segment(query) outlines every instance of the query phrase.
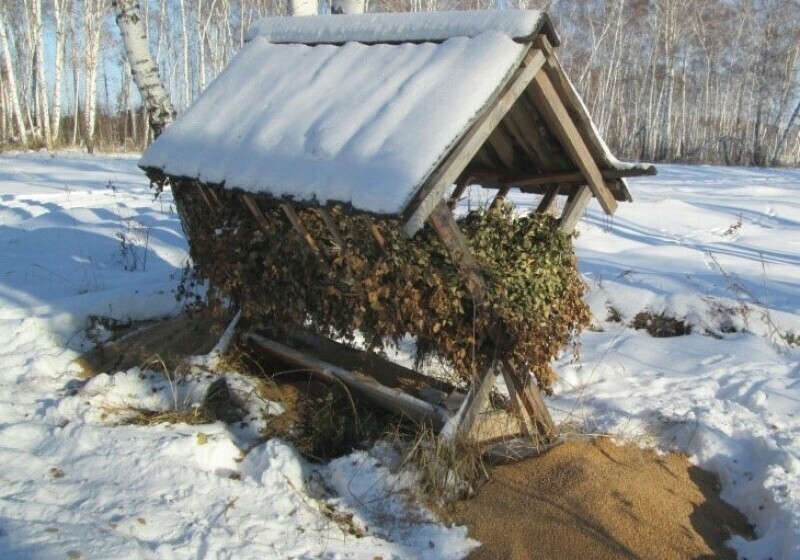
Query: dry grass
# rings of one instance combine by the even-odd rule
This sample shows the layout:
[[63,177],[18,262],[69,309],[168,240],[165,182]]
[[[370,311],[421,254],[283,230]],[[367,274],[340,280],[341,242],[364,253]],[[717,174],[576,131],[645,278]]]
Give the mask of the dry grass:
[[411,468],[416,472],[418,477],[415,489],[421,499],[438,504],[444,504],[456,499],[460,499],[472,496],[478,487],[488,479],[489,475],[481,445],[459,438],[440,438],[431,428],[421,428],[410,436],[394,431],[386,437],[403,450],[403,457],[397,469]]

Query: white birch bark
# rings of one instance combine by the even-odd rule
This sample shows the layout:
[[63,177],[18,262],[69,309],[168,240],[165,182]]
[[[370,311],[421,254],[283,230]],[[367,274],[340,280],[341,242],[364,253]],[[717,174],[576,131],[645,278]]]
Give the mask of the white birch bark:
[[187,107],[191,104],[190,81],[189,56],[189,42],[185,4],[184,0],[179,0],[180,15],[181,21],[182,50],[183,88],[183,108]]
[[331,14],[361,14],[365,12],[365,0],[332,0],[331,7]]
[[148,112],[150,125],[156,137],[171,123],[175,116],[175,112],[159,75],[158,68],[152,57],[147,40],[144,22],[139,16],[139,4],[137,0],[113,0],[117,23],[119,27],[125,48],[127,58],[131,66],[132,74]]
[[8,42],[5,23],[2,12],[0,12],[0,56],[2,56],[2,76],[7,88],[7,94],[10,99],[11,108],[14,119],[17,125],[17,131],[23,145],[27,144],[28,139],[20,104],[19,99],[9,45]]
[[53,104],[51,115],[51,135],[53,141],[58,142],[60,130],[62,98],[62,89],[63,67],[64,57],[66,45],[66,33],[64,16],[67,8],[67,0],[53,0],[53,16],[55,27],[56,37],[54,67]]
[[318,15],[318,0],[287,0],[287,12],[289,16],[301,16]]
[[42,18],[41,0],[31,0],[29,6],[29,16],[31,21],[32,38],[36,64],[34,69],[36,80],[36,88],[34,92],[35,103],[37,108],[37,119],[45,145],[49,146],[51,142],[50,129],[50,120],[47,85],[45,70],[45,59]]

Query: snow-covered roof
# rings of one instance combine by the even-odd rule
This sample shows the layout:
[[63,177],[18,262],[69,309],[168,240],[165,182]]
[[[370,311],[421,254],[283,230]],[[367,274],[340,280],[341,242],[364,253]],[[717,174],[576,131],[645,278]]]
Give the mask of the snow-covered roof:
[[[494,92],[519,63],[527,48],[501,32],[489,31],[474,37],[454,37],[441,43],[365,44],[352,42],[341,46],[328,45],[276,44],[261,36],[254,36],[192,106],[147,149],[140,162],[141,167],[161,169],[164,173],[240,189],[324,204],[331,201],[348,203],[360,210],[381,214],[399,214],[469,123],[474,120]],[[332,22],[340,16],[328,16]]]
[[[613,213],[613,199],[631,200],[623,177],[654,172],[652,166],[633,166],[616,161],[601,139],[579,97],[552,54],[551,44],[558,39],[543,11],[509,11],[355,15],[265,19],[255,25],[245,46],[191,107],[148,148],[139,163],[145,170],[313,204],[343,203],[361,211],[385,215],[404,215],[406,234],[417,231],[444,191],[444,183],[463,175],[503,186],[514,184],[531,192],[546,192],[558,186],[561,195],[572,196],[586,175],[563,146],[580,136],[606,183],[594,181],[593,194],[603,193],[605,211]],[[533,93],[529,86],[517,82],[524,73],[530,81],[538,72],[551,76],[561,108],[557,116],[544,110],[555,101]],[[459,151],[473,124],[483,129],[480,148],[467,157]],[[578,134],[566,134],[553,119],[573,120]],[[481,119],[495,109],[493,118],[490,130]],[[529,57],[538,52],[539,67]]]
[[339,44],[351,41],[366,43],[417,42],[438,42],[457,37],[475,37],[489,31],[496,31],[516,40],[529,41],[540,33],[545,33],[552,44],[557,45],[559,40],[546,12],[529,10],[503,10],[499,11],[478,11],[342,15],[332,19],[328,16],[316,16],[300,18],[269,18],[261,20],[252,26],[248,34],[248,40],[258,37],[263,37],[274,43]]

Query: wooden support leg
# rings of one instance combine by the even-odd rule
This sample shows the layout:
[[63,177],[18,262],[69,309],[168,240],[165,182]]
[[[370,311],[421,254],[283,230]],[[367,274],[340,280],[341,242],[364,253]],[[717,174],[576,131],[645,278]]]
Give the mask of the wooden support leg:
[[548,213],[553,212],[554,204],[560,190],[560,185],[556,185],[548,190],[542,198],[537,207],[536,213]]
[[574,229],[592,197],[592,193],[590,189],[587,185],[582,185],[573,198],[567,204],[562,214],[560,221],[560,229],[566,233],[571,233]]
[[480,373],[473,383],[456,416],[458,423],[456,433],[460,436],[464,437],[468,439],[473,435],[474,429],[479,415],[487,410],[492,389],[496,380],[496,372],[494,368],[489,368]]
[[[428,221],[437,234],[458,268],[462,280],[471,294],[476,308],[484,312],[483,304],[486,298],[486,284],[474,255],[470,252],[463,234],[458,227],[448,206],[442,201],[429,216]],[[524,432],[535,439],[547,442],[555,437],[555,427],[538,390],[532,383],[526,382],[528,373],[518,373],[509,361],[504,361],[501,369],[513,402],[522,422]],[[480,406],[483,393],[489,394],[495,376],[485,372],[480,379],[476,380],[477,387],[472,389],[474,404],[467,403],[464,412],[470,411],[470,415],[461,415],[461,422],[470,421],[463,429],[470,433],[475,422],[474,417],[481,412]],[[502,342],[502,327],[496,318],[491,324],[488,335],[496,345]]]
[[522,377],[515,372],[512,365],[506,360],[503,365],[504,377],[507,384],[511,381],[511,386],[508,386],[509,392],[515,394],[516,398],[520,400],[528,415],[535,425],[538,434],[540,439],[547,443],[556,437],[556,430],[555,425],[548,411],[537,386],[531,382],[525,383]]

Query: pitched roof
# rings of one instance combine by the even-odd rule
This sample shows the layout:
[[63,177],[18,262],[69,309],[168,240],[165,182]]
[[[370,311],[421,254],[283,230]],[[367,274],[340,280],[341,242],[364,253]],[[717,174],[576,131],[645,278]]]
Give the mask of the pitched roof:
[[[550,48],[558,39],[545,13],[534,11],[491,11],[270,18],[257,23],[248,34],[248,42],[197,101],[146,150],[139,165],[147,170],[311,204],[344,203],[364,212],[402,216],[407,234],[417,232],[450,184],[470,176],[480,184],[576,197],[584,184],[610,214],[619,200],[631,200],[623,177],[655,173],[654,167],[618,162],[603,142],[578,95]],[[585,188],[579,200],[586,203]]]
[[251,40],[256,37],[263,37],[274,43],[337,44],[354,41],[364,43],[439,42],[456,37],[475,37],[488,31],[496,31],[516,40],[529,41],[541,33],[545,33],[553,45],[558,45],[559,40],[546,12],[530,10],[503,10],[499,11],[478,11],[341,15],[332,20],[326,16],[297,18],[266,18],[255,23],[248,32],[247,39]]
[[[440,43],[366,44],[351,42],[341,46],[327,45],[275,44],[260,35],[253,38],[188,110],[147,149],[139,165],[159,169],[168,174],[245,190],[323,204],[333,201],[351,204],[357,209],[380,214],[399,214],[469,123],[474,120],[494,92],[519,62],[526,48],[503,33],[491,31],[473,37],[456,37]],[[338,15],[317,18],[334,21]]]

